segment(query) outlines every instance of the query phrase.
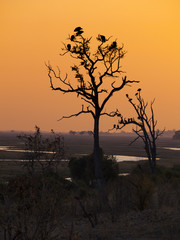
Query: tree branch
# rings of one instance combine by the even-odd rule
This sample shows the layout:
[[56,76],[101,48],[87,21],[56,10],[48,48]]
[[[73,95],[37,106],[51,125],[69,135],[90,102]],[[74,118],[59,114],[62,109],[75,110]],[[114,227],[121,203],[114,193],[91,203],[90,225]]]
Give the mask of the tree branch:
[[101,112],[102,111],[104,107],[107,102],[112,96],[115,92],[119,91],[125,86],[129,83],[139,83],[139,81],[133,80],[127,80],[127,77],[126,76],[122,78],[122,84],[118,87],[114,87],[114,82],[110,85],[112,85],[112,89],[109,94],[104,100],[102,104],[100,110],[101,108]]
[[57,120],[60,121],[63,119],[66,119],[79,116],[79,115],[84,114],[89,114],[90,113],[94,118],[94,114],[93,111],[89,110],[89,106],[88,105],[87,110],[84,110],[84,105],[82,105],[82,110],[79,112],[78,113],[67,116],[64,116],[61,118]]

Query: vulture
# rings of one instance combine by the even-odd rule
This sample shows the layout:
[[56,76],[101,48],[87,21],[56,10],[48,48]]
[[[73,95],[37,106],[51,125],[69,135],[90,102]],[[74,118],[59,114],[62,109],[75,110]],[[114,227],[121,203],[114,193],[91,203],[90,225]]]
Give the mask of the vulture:
[[117,42],[115,41],[110,45],[109,50],[111,50],[117,47]]
[[76,36],[78,36],[82,34],[84,32],[81,27],[76,27],[74,30],[75,33],[76,31]]
[[85,31],[80,30],[82,31],[78,31],[76,34],[76,36],[82,35],[81,34]]
[[74,41],[75,37],[73,34],[70,38],[71,41]]
[[71,45],[69,44],[67,44],[67,48],[69,52],[71,49]]
[[74,32],[77,32],[82,30],[82,28],[80,27],[76,27],[74,30]]
[[106,39],[104,35],[100,35],[100,38],[103,43],[104,41],[105,43]]

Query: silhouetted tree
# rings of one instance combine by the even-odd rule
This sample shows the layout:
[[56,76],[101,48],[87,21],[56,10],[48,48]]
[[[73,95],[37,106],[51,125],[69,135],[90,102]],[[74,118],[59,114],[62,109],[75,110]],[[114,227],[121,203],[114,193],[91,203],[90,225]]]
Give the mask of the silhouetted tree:
[[[83,156],[78,158],[74,157],[70,159],[69,166],[71,174],[72,179],[75,180],[81,180],[85,182],[88,186],[93,186],[96,178],[94,171],[94,167],[93,154],[85,156]],[[114,158],[112,156],[108,156],[104,155],[103,151],[101,149],[101,163],[104,179],[107,182],[116,178],[117,178],[118,174],[118,165]]]
[[180,130],[176,131],[173,137],[174,140],[180,140]]
[[76,131],[70,130],[69,133],[71,135],[76,135]]
[[[84,37],[82,27],[76,27],[73,35],[69,36],[68,40],[70,43],[64,45],[61,56],[68,54],[79,64],[71,67],[71,68],[75,75],[75,79],[68,79],[68,75],[63,79],[61,76],[60,69],[56,72],[49,63],[47,64],[49,80],[52,90],[64,93],[75,93],[79,97],[87,104],[86,106],[82,105],[82,110],[69,116],[64,116],[60,119],[75,117],[81,114],[91,114],[94,120],[94,151],[95,173],[98,187],[100,191],[103,189],[103,177],[100,158],[101,156],[99,148],[99,125],[100,117],[104,115],[111,117],[117,116],[117,111],[111,112],[110,113],[103,111],[106,105],[114,93],[118,92],[126,86],[139,81],[132,80],[128,80],[126,76],[120,77],[122,72],[120,63],[125,54],[123,47],[118,45],[117,41],[110,42],[111,37],[107,38],[102,35],[98,35],[97,40],[98,41],[97,48],[93,53],[90,48],[91,38]],[[58,85],[55,85],[55,80],[58,80]],[[110,87],[107,87],[108,82]],[[104,86],[105,82],[106,86]]]
[[40,167],[43,172],[48,170],[52,167],[56,168],[61,159],[64,157],[64,140],[62,136],[54,133],[52,129],[51,132],[51,136],[47,137],[44,137],[41,132],[39,127],[35,125],[35,130],[34,134],[29,134],[19,135],[18,138],[23,142],[25,149],[25,156],[26,160],[22,163],[23,165],[28,171],[32,176],[39,167]]
[[118,116],[120,119],[117,124],[113,125],[115,129],[119,130],[130,124],[132,124],[136,126],[136,128],[133,128],[133,132],[135,132],[137,136],[133,142],[131,142],[131,144],[133,143],[140,138],[143,140],[145,146],[145,150],[149,161],[149,165],[152,173],[155,171],[156,165],[157,151],[156,146],[156,142],[159,136],[163,134],[164,130],[162,131],[156,130],[157,122],[157,120],[155,120],[153,107],[154,101],[154,100],[150,103],[149,112],[148,109],[148,102],[145,102],[145,101],[141,95],[141,89],[139,88],[136,93],[135,95],[137,102],[134,102],[132,98],[131,99],[127,93],[126,96],[129,102],[134,109],[135,111],[136,117],[128,118],[129,119],[124,118],[119,112]]

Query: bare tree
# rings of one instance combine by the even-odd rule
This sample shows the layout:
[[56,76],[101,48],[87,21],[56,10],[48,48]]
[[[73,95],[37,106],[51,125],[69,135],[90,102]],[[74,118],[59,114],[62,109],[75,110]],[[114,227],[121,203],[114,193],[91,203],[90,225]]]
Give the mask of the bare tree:
[[41,169],[44,172],[49,170],[54,167],[57,171],[57,167],[60,162],[64,157],[64,140],[62,136],[58,134],[55,134],[53,130],[51,130],[51,135],[47,136],[49,137],[44,137],[41,132],[39,127],[35,125],[35,130],[34,134],[29,134],[19,135],[18,138],[21,139],[24,145],[25,149],[25,156],[26,160],[22,163],[23,167],[25,167],[30,174],[33,175],[36,171]]
[[[97,40],[97,49],[92,53],[90,48],[91,38],[84,37],[82,27],[78,27],[74,29],[74,34],[68,37],[69,44],[64,44],[61,56],[69,54],[72,59],[78,63],[71,67],[72,71],[75,75],[74,79],[69,79],[67,73],[63,80],[59,67],[57,71],[55,71],[50,64],[47,64],[49,80],[52,90],[61,92],[65,94],[68,93],[74,93],[85,102],[86,106],[82,105],[82,109],[77,113],[68,116],[64,116],[60,119],[75,117],[79,116],[81,114],[91,114],[94,120],[94,129],[93,133],[94,137],[94,151],[95,173],[97,181],[98,190],[103,190],[103,176],[101,166],[99,140],[99,125],[100,117],[104,115],[111,117],[117,116],[117,111],[107,113],[104,110],[105,106],[114,93],[118,92],[126,86],[139,81],[132,80],[128,80],[126,76],[120,77],[122,72],[120,63],[125,54],[123,47],[118,45],[117,41],[110,41],[111,37],[107,38],[102,35],[98,35]],[[54,83],[57,79],[58,84]],[[107,82],[110,86],[107,87]],[[106,82],[106,86],[104,86],[105,81]]]
[[137,102],[137,103],[134,102],[132,98],[131,99],[127,93],[126,96],[129,102],[134,109],[136,114],[136,117],[126,119],[120,114],[118,114],[118,117],[120,117],[119,124],[115,124],[114,127],[115,129],[119,130],[130,124],[132,124],[136,126],[136,128],[133,128],[133,132],[135,132],[137,136],[131,144],[133,143],[140,138],[142,139],[144,143],[145,149],[149,162],[150,169],[152,173],[155,171],[156,165],[157,151],[156,142],[159,136],[163,134],[164,130],[162,131],[156,129],[157,124],[157,120],[155,120],[153,107],[154,101],[154,100],[150,103],[148,111],[148,102],[145,102],[145,101],[141,95],[141,89],[139,88],[136,93],[135,95]]

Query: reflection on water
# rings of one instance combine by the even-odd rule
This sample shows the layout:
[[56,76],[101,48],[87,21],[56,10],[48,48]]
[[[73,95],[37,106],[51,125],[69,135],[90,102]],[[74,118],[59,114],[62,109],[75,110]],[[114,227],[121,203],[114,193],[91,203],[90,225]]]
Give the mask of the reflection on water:
[[[117,162],[130,161],[135,161],[148,160],[148,158],[146,157],[131,156],[121,155],[113,155],[115,158]],[[10,152],[8,151],[17,152],[31,152],[31,151],[20,149],[15,149],[14,147],[10,146],[0,146],[0,150],[6,151]],[[27,161],[29,160],[15,159],[1,159],[0,161],[15,161],[20,162]],[[168,147],[165,149],[176,150],[180,150],[180,148],[168,148]],[[52,153],[54,152],[42,151],[40,152],[47,153]],[[70,161],[66,159],[62,160],[60,161]],[[40,160],[43,161],[48,161],[46,160]],[[157,159],[158,161],[158,158]]]
[[130,175],[130,173],[119,173],[118,176],[126,176]]
[[179,151],[180,151],[180,148],[174,148],[168,147],[164,147],[164,149],[172,150]]
[[[1,150],[9,152],[34,152],[30,150],[19,149],[15,149],[15,147],[11,146],[0,146],[0,150]],[[55,152],[47,151],[41,151],[41,153],[53,153]]]
[[[32,160],[26,159],[0,159],[0,162],[28,162]],[[56,160],[53,160],[49,159],[51,160],[46,159],[37,160],[40,162],[48,162],[46,161],[56,162]],[[59,160],[59,162],[68,162],[70,161],[66,159],[63,159]]]
[[128,161],[135,161],[146,160],[149,158],[145,157],[141,157],[133,156],[117,155],[113,155],[115,158],[117,162]]
[[10,150],[10,146],[0,146],[0,150],[6,151]]

